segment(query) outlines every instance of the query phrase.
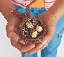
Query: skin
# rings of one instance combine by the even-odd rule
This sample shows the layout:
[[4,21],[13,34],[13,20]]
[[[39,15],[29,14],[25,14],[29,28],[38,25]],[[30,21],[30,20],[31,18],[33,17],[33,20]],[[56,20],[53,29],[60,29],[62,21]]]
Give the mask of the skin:
[[[55,31],[56,29],[56,24],[58,20],[59,20],[62,15],[64,15],[64,0],[59,1],[61,0],[56,0],[56,1],[52,7],[41,15],[39,20],[42,21],[46,22],[46,24],[48,28],[48,32],[44,39],[43,39],[41,43],[36,44],[24,45],[24,41],[19,39],[21,38],[14,32],[15,28],[18,24],[19,23],[19,19],[17,17],[10,13],[11,10],[15,8],[14,7],[10,1],[11,0],[0,0],[0,11],[4,16],[6,19],[8,23],[6,27],[7,35],[9,39],[10,37],[11,45],[15,47],[20,51],[23,52],[29,52],[27,53],[32,54],[36,52],[45,48],[52,39]],[[6,1],[7,1],[7,2],[6,3]],[[3,3],[2,4],[2,2],[3,2]],[[4,11],[4,9],[5,9],[5,10]],[[19,42],[18,43],[18,41],[19,41]]]

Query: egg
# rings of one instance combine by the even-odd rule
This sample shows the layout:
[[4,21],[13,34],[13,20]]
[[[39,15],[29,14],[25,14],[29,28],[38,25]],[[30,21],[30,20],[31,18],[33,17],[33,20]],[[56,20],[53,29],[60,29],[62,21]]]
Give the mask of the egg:
[[31,36],[33,37],[31,38],[36,38],[38,34],[37,31],[33,31]]
[[41,32],[43,30],[42,26],[37,25],[36,27],[36,31]]
[[33,28],[33,24],[31,22],[27,21],[26,24],[27,27],[29,28]]

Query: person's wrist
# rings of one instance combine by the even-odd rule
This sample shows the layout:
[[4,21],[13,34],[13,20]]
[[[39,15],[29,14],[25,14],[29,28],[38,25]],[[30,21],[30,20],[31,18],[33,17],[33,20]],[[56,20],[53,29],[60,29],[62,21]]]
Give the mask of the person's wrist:
[[19,22],[19,19],[18,18],[14,16],[15,17],[10,18],[8,21],[8,23],[14,26],[17,26]]

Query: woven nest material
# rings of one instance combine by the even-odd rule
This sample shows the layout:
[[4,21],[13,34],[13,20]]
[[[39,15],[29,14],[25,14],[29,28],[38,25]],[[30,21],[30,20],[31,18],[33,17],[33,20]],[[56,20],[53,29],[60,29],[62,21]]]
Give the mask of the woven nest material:
[[47,33],[47,27],[45,23],[44,22],[40,22],[39,19],[40,18],[34,17],[24,17],[20,23],[18,27],[18,31],[21,38],[22,36],[23,41],[24,39],[25,44],[28,44],[37,43],[41,42],[43,38],[44,38]]

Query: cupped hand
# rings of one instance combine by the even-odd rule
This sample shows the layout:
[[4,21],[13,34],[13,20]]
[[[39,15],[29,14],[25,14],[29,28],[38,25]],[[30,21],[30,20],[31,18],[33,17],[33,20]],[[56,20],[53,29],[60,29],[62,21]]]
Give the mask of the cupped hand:
[[18,24],[20,20],[19,19],[14,17],[15,18],[11,18],[9,22],[7,24],[6,29],[8,38],[10,38],[11,44],[13,46],[19,50],[19,51],[24,52],[28,51],[35,47],[35,45],[33,44],[27,45],[23,45],[25,44],[23,40],[21,38],[21,41],[19,35],[15,33],[16,28],[15,28]]
[[55,19],[56,19],[54,14],[52,14],[49,12],[44,12],[40,17],[39,21],[40,19],[41,23],[42,21],[46,23],[47,27],[47,34],[43,39],[41,43],[35,44],[35,47],[27,52],[30,54],[32,54],[36,52],[45,48],[52,39],[56,28],[56,23]]

